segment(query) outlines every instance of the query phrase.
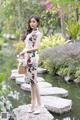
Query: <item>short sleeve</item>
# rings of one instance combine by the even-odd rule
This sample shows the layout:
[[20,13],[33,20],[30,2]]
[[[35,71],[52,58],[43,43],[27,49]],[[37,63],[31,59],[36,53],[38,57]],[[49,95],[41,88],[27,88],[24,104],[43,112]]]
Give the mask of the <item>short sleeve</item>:
[[39,32],[37,34],[36,44],[35,42],[35,47],[39,47],[40,46],[40,42],[42,38],[42,34],[43,33]]

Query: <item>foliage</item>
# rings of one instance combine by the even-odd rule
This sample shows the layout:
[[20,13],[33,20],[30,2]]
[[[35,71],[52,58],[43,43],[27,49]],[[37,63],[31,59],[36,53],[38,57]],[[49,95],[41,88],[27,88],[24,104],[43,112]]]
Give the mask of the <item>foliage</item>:
[[59,61],[59,63],[57,63],[53,58],[53,61],[51,61],[48,57],[47,59],[43,60],[45,59],[41,60],[43,61],[43,67],[47,69],[50,73],[55,74],[57,74],[63,77],[65,76],[69,76],[73,79],[77,78],[75,79],[80,80],[80,67],[79,66],[80,62],[77,58],[77,60],[75,59],[73,60],[69,58]]
[[[47,37],[45,36],[42,40],[40,48],[41,49],[52,47],[54,47],[58,45],[65,44],[66,43],[64,38],[61,34],[57,33],[54,35],[52,35]],[[46,43],[47,43],[47,44],[46,45]]]
[[[49,33],[49,30],[52,29],[52,32],[54,31],[54,29],[56,29],[56,27],[58,26],[58,19],[56,15],[56,10],[53,11],[43,11],[41,15],[41,26],[44,34],[46,35],[47,33]],[[45,29],[45,28],[47,28]],[[46,30],[47,29],[47,30]]]
[[75,76],[76,80],[79,80],[80,82],[80,65],[78,65],[76,69]]
[[6,79],[5,74],[4,73],[0,73],[0,82],[1,82]]
[[16,60],[14,52],[13,54],[14,50],[11,48],[8,53],[4,55],[2,51],[0,53],[0,69],[1,67],[0,72],[0,82],[2,82],[4,80],[8,79],[10,75],[11,71],[12,68],[17,66],[16,63],[17,63]]
[[2,2],[1,0],[0,13],[0,25],[2,32],[14,33],[19,34],[26,28],[26,24],[29,17],[32,15],[37,14],[35,15],[40,15],[42,9],[40,5],[37,3],[32,3],[32,0],[27,1],[27,0],[26,1],[24,0],[23,1],[19,0],[15,1],[17,0],[3,0]]
[[76,40],[77,36],[77,35],[80,31],[80,23],[76,22],[78,21],[73,21],[69,20],[66,22],[66,29],[68,33],[69,33],[73,40]]
[[20,41],[16,42],[18,43],[14,43],[14,45],[16,49],[17,54],[18,53],[22,51],[21,50],[25,47],[24,42]]
[[[64,4],[75,3],[76,1],[74,0],[50,0],[54,3],[59,4]],[[78,0],[77,1],[78,2]]]
[[1,51],[2,46],[4,43],[4,39],[0,37],[0,49]]

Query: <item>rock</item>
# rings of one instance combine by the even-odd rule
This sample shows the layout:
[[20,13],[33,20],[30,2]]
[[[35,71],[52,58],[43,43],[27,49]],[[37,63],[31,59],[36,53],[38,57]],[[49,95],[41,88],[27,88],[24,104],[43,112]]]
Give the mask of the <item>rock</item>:
[[40,89],[43,88],[48,88],[53,86],[49,83],[47,82],[46,82],[38,82],[38,85]]
[[18,73],[18,69],[14,69],[10,72],[13,73]]
[[[38,67],[38,73],[46,73],[47,71],[47,69],[42,68]],[[18,69],[14,69],[10,72],[13,73],[18,73]]]
[[[45,85],[43,86],[41,86],[42,82],[41,85],[39,82],[40,95],[43,96],[48,96],[52,95],[62,97],[67,97],[68,95],[68,91],[62,88],[56,87],[49,87]],[[30,91],[31,87],[30,88],[30,84],[26,84],[24,83],[22,84],[21,85],[21,89],[25,91]]]
[[61,97],[67,97],[68,95],[68,91],[63,88],[55,87],[50,87],[48,88],[41,88],[40,91],[40,95],[45,96],[46,96],[49,95],[47,96],[53,95]]
[[21,77],[17,77],[16,80],[16,84],[20,84],[25,83],[25,76]]
[[[46,82],[38,82],[39,89],[50,87],[52,86],[50,83]],[[30,87],[31,89],[30,84],[23,83],[25,84],[21,84],[21,89],[25,90],[26,91],[30,91]]]
[[32,113],[28,113],[28,108],[31,106],[29,105],[21,105],[23,106],[18,106],[20,107],[16,108],[13,110],[16,116],[17,116],[17,120],[45,120],[43,119],[48,120],[53,120],[54,118],[47,110],[47,109],[43,107],[42,109],[41,107],[41,113],[36,115],[35,115]]
[[80,80],[78,79],[74,79],[74,82],[78,84],[80,83]]
[[10,77],[12,79],[20,78],[21,77],[25,77],[25,75],[23,74],[21,74],[13,72]]
[[[25,76],[21,76],[23,77],[17,77],[16,80],[17,85],[18,84],[27,83],[28,85],[29,80],[28,82],[27,77],[25,81]],[[41,77],[38,77],[38,82],[43,82],[45,80]],[[45,84],[51,86],[51,84],[47,83]],[[44,85],[44,84],[43,83],[43,85]]]
[[42,68],[38,67],[38,73],[40,74],[49,72],[47,70],[47,69]]
[[38,77],[38,82],[44,82],[45,81],[44,78],[40,77]]
[[69,76],[64,76],[64,80],[67,82],[69,82],[71,79],[71,77]]
[[23,83],[22,85],[21,83],[21,89],[25,91],[31,91],[31,87],[30,84]]
[[50,110],[49,111],[61,114],[65,112],[67,112],[71,110],[72,106],[72,100],[66,99],[61,98],[52,96],[45,96],[41,98],[45,107],[48,109],[46,110]]

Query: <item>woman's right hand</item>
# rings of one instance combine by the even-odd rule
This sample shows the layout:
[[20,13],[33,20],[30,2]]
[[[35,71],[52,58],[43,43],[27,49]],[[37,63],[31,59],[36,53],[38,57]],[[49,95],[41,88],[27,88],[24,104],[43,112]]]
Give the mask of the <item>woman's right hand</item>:
[[19,55],[20,56],[24,55],[24,52],[20,52]]

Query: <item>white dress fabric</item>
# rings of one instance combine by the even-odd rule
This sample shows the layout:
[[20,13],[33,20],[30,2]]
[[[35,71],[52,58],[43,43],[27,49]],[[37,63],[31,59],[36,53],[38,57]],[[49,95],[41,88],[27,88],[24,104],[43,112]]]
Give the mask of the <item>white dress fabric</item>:
[[[36,83],[37,82],[37,78],[36,77],[38,65],[39,57],[38,51],[31,51],[33,52],[26,53],[25,56],[27,63],[27,79],[32,83]],[[36,41],[40,42],[42,36],[41,32],[37,29],[36,30],[31,32],[31,33],[26,36],[25,43],[26,49],[31,49],[35,47]]]

